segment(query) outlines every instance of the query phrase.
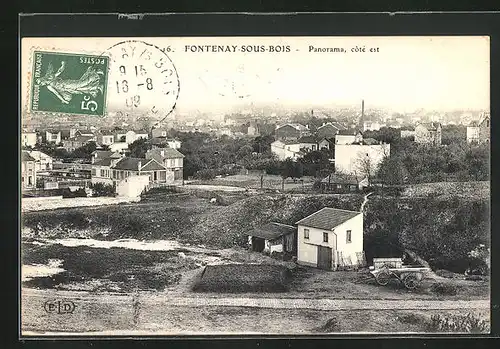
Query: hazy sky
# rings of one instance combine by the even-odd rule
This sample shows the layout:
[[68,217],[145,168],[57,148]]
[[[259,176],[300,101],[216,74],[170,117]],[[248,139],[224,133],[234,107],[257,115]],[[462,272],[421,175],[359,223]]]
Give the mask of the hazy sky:
[[[358,105],[363,98],[367,106],[376,106],[409,111],[419,108],[445,110],[450,109],[489,109],[489,37],[258,37],[196,38],[164,38],[134,38],[163,48],[170,47],[174,52],[167,53],[178,72],[181,88],[177,103],[179,111],[222,111],[242,103],[278,103],[291,106],[298,105],[319,107],[335,104],[349,104]],[[28,83],[27,79],[32,49],[37,48],[67,52],[103,52],[115,43],[132,38],[24,38],[22,42],[22,85],[23,101],[27,100]],[[237,45],[237,50],[246,45],[290,45],[290,52],[277,53],[261,52],[244,53],[236,52],[199,53],[185,52],[186,45]],[[309,46],[321,48],[345,48],[345,53],[309,52]],[[108,110],[119,109],[121,105],[113,95],[108,95]],[[353,53],[351,49],[357,47],[378,48],[379,52]],[[108,91],[112,91],[113,77],[111,72]]]

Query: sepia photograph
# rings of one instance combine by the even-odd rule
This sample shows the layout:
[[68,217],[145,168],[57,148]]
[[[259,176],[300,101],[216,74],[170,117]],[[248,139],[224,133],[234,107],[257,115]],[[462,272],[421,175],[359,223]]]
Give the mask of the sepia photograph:
[[20,240],[20,336],[67,336],[321,335],[333,334],[490,334],[490,38],[486,36],[309,36],[89,37],[23,37],[20,41]]

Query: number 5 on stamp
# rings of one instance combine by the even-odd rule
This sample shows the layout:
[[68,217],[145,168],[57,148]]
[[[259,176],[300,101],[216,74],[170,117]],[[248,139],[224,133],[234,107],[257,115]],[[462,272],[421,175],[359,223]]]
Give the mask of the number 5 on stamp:
[[30,105],[31,112],[46,112],[89,115],[104,116],[106,109],[107,81],[109,59],[105,56],[51,52],[35,51],[33,58]]

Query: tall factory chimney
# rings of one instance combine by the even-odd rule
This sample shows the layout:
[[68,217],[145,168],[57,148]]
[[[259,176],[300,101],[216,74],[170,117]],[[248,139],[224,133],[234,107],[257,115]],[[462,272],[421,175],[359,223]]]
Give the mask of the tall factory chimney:
[[362,105],[361,116],[360,118],[358,127],[362,130],[363,130],[364,126],[364,98],[362,101]]

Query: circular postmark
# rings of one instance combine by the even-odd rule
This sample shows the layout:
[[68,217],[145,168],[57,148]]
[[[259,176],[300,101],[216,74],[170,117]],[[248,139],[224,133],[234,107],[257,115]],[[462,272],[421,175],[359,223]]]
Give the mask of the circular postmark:
[[174,111],[180,91],[180,83],[177,71],[172,61],[164,49],[152,44],[137,40],[126,40],[118,43],[108,48],[104,54],[110,57],[108,80],[108,92],[107,99],[108,111],[119,112],[140,117],[150,118],[154,123],[159,123]]

